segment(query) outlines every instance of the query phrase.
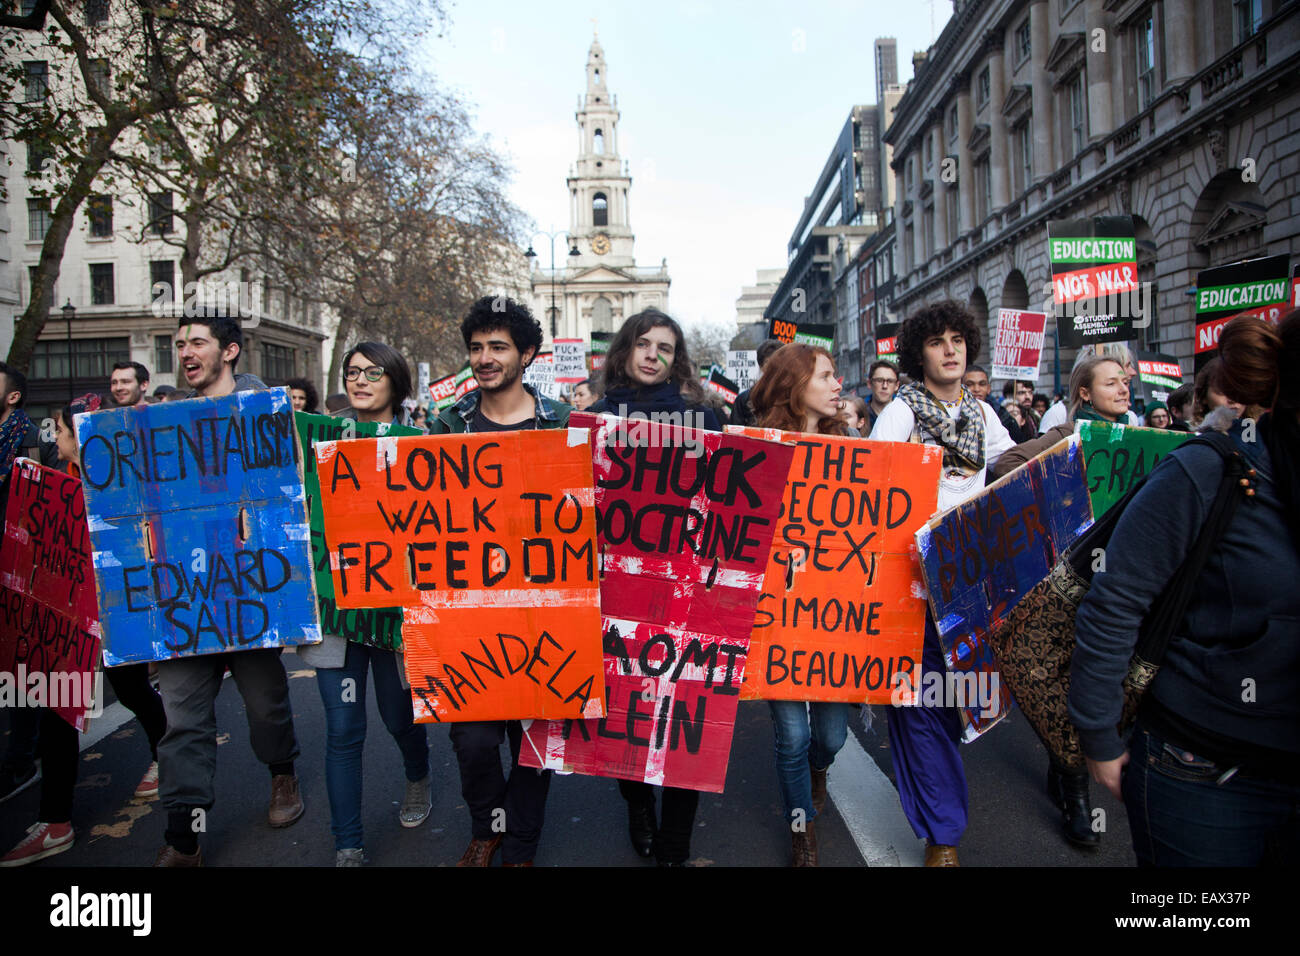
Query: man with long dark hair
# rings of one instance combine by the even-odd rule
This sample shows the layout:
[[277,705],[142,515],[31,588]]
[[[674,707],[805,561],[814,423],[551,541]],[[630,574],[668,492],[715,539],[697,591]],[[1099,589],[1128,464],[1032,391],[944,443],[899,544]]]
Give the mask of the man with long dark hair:
[[[943,447],[943,466],[938,498],[939,511],[946,510],[979,493],[984,486],[988,466],[1015,444],[990,405],[976,399],[962,384],[968,357],[979,352],[980,332],[973,316],[957,302],[945,301],[925,307],[902,324],[897,337],[900,370],[913,379],[882,412],[870,436],[873,440],[919,442]],[[890,745],[903,809],[917,835],[927,841],[926,866],[957,866],[957,845],[966,827],[968,795],[959,746],[961,723],[956,707],[888,707]],[[933,620],[927,610],[921,670],[943,674],[946,669]]]
[[[552,771],[519,767],[522,727],[518,720],[458,722],[450,725],[450,737],[458,760],[463,795],[472,819],[472,840],[457,866],[488,866],[498,849],[506,866],[531,866],[539,843]],[[478,389],[444,410],[432,424],[432,434],[566,428],[571,407],[553,402],[524,383],[521,376],[543,343],[542,329],[527,307],[508,298],[489,296],[476,300],[460,327]],[[508,738],[512,763],[508,778],[502,772],[500,745]],[[504,816],[504,830],[494,826]]]

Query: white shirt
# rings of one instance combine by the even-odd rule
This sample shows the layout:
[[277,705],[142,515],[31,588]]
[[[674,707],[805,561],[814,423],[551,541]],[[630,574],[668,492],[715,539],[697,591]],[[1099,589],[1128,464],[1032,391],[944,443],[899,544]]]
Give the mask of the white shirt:
[[[978,494],[985,486],[987,467],[1016,444],[998,418],[994,409],[985,402],[979,401],[980,409],[984,419],[985,437],[985,467],[972,475],[944,474],[940,482],[938,497],[938,511],[942,512]],[[915,415],[905,401],[894,400],[881,413],[869,437],[871,440],[909,442],[916,424]],[[960,417],[960,405],[945,406],[953,420]],[[934,445],[941,444],[932,436],[923,430],[923,444]]]
[[[1063,402],[1055,402],[1044,414],[1038,429],[1040,435],[1045,433],[1052,428],[1066,423],[1068,419],[1068,410]],[[1127,423],[1136,426],[1141,425],[1141,421],[1131,409],[1126,412]]]

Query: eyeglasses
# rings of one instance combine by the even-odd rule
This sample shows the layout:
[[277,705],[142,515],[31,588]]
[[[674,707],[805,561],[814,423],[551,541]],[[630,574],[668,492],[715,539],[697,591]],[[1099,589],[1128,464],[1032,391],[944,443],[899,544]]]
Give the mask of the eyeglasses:
[[898,379],[891,377],[874,377],[869,380],[873,385],[897,384]]
[[377,382],[386,374],[384,369],[381,366],[373,365],[363,369],[356,366],[347,367],[344,371],[344,380],[350,382],[357,380],[363,374],[369,382]]

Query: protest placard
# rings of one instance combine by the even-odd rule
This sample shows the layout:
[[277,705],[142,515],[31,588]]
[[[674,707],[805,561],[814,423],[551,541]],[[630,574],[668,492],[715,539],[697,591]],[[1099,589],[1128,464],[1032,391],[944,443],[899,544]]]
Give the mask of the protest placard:
[[77,730],[82,730],[87,712],[96,704],[95,673],[100,654],[100,633],[90,541],[80,480],[20,457],[10,474],[3,543],[0,547],[0,706],[49,706]]
[[589,360],[591,372],[597,372],[603,369],[605,358],[615,333],[592,331],[591,336],[591,344]]
[[887,361],[897,365],[897,333],[902,323],[883,323],[876,326],[876,351],[877,359]]
[[1183,375],[1179,359],[1174,356],[1160,353],[1136,351],[1134,355],[1137,365],[1138,375],[1132,383],[1131,394],[1133,398],[1140,398],[1148,402],[1158,401],[1167,402],[1169,395],[1183,384]]
[[1243,261],[1198,272],[1195,298],[1196,310],[1194,348],[1194,371],[1197,372],[1217,354],[1218,341],[1223,327],[1236,316],[1245,315],[1276,323],[1287,310],[1291,291],[1289,281],[1289,255],[1282,254]]
[[338,605],[347,608],[403,606],[402,636],[417,721],[453,721],[592,716],[603,714],[601,631],[591,460],[585,429],[405,437],[315,444],[325,526]]
[[320,638],[299,442],[286,389],[238,393],[219,398],[119,408],[76,416],[100,610],[106,665],[318,642]]
[[733,406],[739,393],[738,385],[727,377],[721,370],[714,366],[705,382],[705,388],[721,396],[728,409]]
[[1101,421],[1084,420],[1077,423],[1077,432],[1081,440],[1086,469],[1087,485],[1094,519],[1099,518],[1140,479],[1152,470],[1166,454],[1193,436],[1188,432],[1132,426]]
[[757,382],[760,370],[757,362],[757,350],[729,350],[726,354],[725,373],[728,378],[735,383],[738,391],[743,391],[752,388]]
[[[1079,436],[1075,433],[993,484],[976,496],[932,518],[916,535],[929,599],[948,673],[916,683],[904,702],[925,706],[938,701],[956,704],[964,722],[963,739],[970,742],[1008,714],[1012,698],[1001,680],[990,641],[990,633],[1033,586],[1043,579],[1069,544],[1092,523]],[[946,686],[936,686],[940,677]]]
[[1037,381],[1045,335],[1046,313],[1009,309],[999,309],[996,333],[993,345],[992,374],[993,378],[1025,379]]
[[1139,288],[1136,260],[1136,241],[1132,218],[1126,215],[1097,217],[1080,220],[1049,220],[1048,225],[1048,252],[1051,265],[1053,297],[1060,343],[1063,347],[1078,348],[1088,345],[1137,338],[1133,326],[1134,311],[1132,293]]
[[771,319],[769,327],[769,337],[787,344],[794,343],[807,344],[833,351],[834,324],[797,323],[778,319]]
[[756,610],[742,698],[888,703],[897,675],[919,671],[925,619],[924,589],[914,547],[914,531],[936,508],[942,456],[939,447],[727,426],[727,432],[784,441],[795,449],[783,494],[781,514]]
[[587,368],[586,345],[583,339],[573,338],[571,339],[555,339],[553,355],[555,380],[557,384],[571,385],[586,380],[588,373]]
[[350,640],[391,650],[401,647],[402,610],[400,606],[387,608],[345,609],[339,607],[335,598],[335,587],[329,561],[330,550],[324,532],[324,521],[320,498],[320,487],[313,445],[319,441],[386,436],[423,435],[419,429],[398,424],[387,425],[295,412],[294,419],[303,451],[303,473],[311,530],[311,551],[322,633],[340,636]]
[[555,367],[554,356],[553,352],[540,352],[523,372],[523,381],[543,395],[555,401],[559,401],[559,391],[555,376]]
[[591,428],[600,546],[607,716],[599,721],[534,721],[527,729],[520,764],[716,792],[722,791],[758,589],[767,563],[792,449],[785,445],[654,421],[617,419],[577,413],[570,426]]

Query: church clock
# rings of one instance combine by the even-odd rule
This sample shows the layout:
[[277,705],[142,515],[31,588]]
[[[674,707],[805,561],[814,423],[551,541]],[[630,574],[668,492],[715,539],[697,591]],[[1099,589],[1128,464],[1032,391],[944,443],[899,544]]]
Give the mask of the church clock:
[[591,243],[591,248],[593,253],[599,256],[606,255],[610,250],[610,241],[608,236],[603,233],[599,233],[592,238]]

